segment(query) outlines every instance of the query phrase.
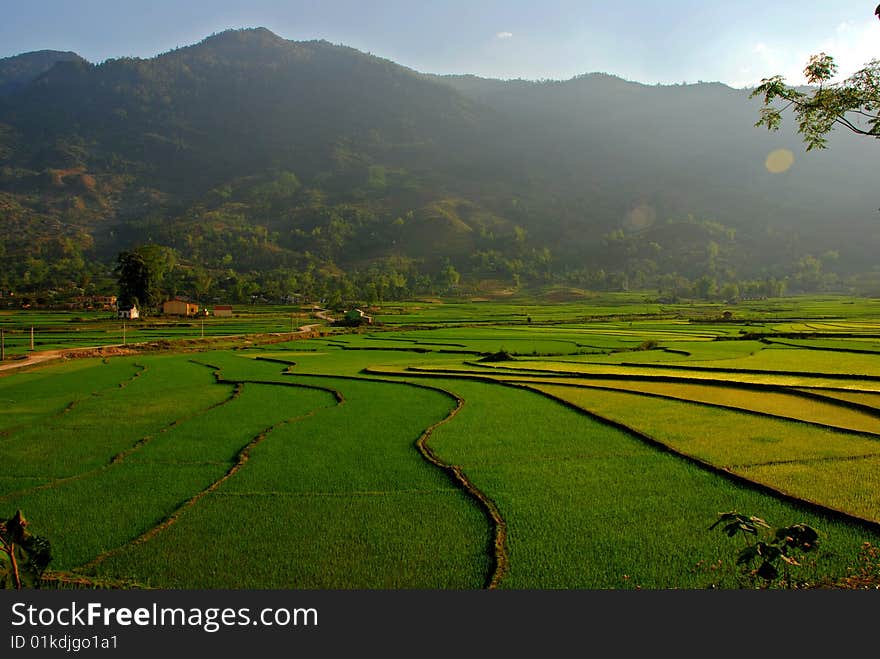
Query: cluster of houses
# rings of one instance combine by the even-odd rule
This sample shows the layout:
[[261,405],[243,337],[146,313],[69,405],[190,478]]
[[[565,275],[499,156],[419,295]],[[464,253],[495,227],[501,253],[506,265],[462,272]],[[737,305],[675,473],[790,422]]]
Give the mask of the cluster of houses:
[[[209,311],[197,304],[180,297],[176,297],[165,301],[162,305],[162,315],[191,317],[196,316],[205,316],[209,315]],[[139,312],[136,306],[125,306],[117,308],[117,317],[123,319],[137,319],[139,316]],[[215,305],[213,309],[213,315],[219,317],[231,317],[234,313],[231,305]]]
[[[214,305],[212,312],[198,304],[181,297],[174,297],[162,303],[162,314],[166,316],[177,316],[186,317],[207,316],[212,314],[217,317],[233,317],[233,309],[231,305]],[[350,326],[373,325],[373,318],[357,307],[346,312],[342,318],[333,321],[334,325]],[[121,319],[133,320],[139,318],[139,312],[136,306],[120,306],[117,310],[117,317]],[[327,316],[326,320],[333,320]]]

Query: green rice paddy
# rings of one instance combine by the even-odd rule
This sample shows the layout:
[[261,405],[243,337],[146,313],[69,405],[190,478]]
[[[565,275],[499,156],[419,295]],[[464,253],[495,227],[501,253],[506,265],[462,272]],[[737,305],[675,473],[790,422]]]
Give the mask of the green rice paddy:
[[[126,329],[126,355],[57,360],[0,375],[0,514],[22,509],[32,528],[52,542],[54,576],[162,588],[666,589],[740,586],[733,541],[707,529],[719,513],[735,509],[781,526],[803,521],[821,531],[821,549],[798,573],[807,584],[828,584],[846,575],[863,543],[880,541],[880,303],[840,298],[765,300],[733,308],[693,305],[658,305],[643,294],[587,296],[566,303],[423,300],[375,310],[380,326],[349,331],[326,327],[318,338],[298,337],[290,329],[315,322],[307,309],[241,309],[235,318],[211,318],[202,320],[147,321]],[[0,313],[12,360],[25,364],[31,325],[44,348],[118,344],[116,320],[72,311]]]

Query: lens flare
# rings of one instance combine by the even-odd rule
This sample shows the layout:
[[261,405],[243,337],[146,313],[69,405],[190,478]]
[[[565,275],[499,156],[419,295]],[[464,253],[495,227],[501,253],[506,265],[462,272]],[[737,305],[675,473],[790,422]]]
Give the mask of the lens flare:
[[657,213],[654,208],[646,204],[642,204],[628,212],[626,225],[629,229],[640,230],[648,228],[655,222]]
[[771,173],[781,173],[787,171],[792,165],[794,161],[794,155],[790,150],[782,148],[772,151],[767,157],[765,163],[766,170]]

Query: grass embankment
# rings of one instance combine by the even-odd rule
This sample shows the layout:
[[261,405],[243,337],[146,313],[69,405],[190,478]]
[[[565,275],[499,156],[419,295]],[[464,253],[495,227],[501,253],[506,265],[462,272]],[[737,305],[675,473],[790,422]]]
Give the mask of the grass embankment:
[[[880,455],[880,439],[872,436],[838,432],[809,425],[683,402],[651,398],[629,393],[580,389],[547,385],[530,385],[539,390],[591,412],[641,431],[673,449],[795,496],[871,520],[880,521],[880,495],[869,496],[864,487],[851,477],[852,470],[863,464],[866,472]],[[813,474],[799,479],[774,477],[774,473],[785,473]],[[875,476],[868,479],[868,485],[879,483]]]
[[519,372],[523,374],[532,373],[581,377],[599,376],[608,377],[635,377],[643,379],[671,379],[677,381],[684,379],[697,381],[728,382],[744,384],[768,385],[778,387],[837,389],[841,388],[880,393],[880,376],[860,376],[817,373],[808,371],[779,373],[769,370],[753,370],[662,364],[609,365],[532,359],[494,364],[487,363],[480,366]]
[[562,385],[581,388],[629,392],[721,407],[841,429],[880,435],[880,417],[875,410],[866,406],[859,406],[857,402],[824,395],[816,395],[816,390],[776,390],[769,387],[740,387],[733,385],[646,381],[631,379],[596,379],[584,378],[576,379],[560,378],[554,379],[503,377],[504,381],[531,384]]
[[[238,452],[254,436],[271,424],[327,403],[330,395],[269,386],[264,391],[256,386],[246,387],[234,400],[227,397],[231,387],[213,384],[211,390],[225,396],[228,403],[189,411],[182,403],[180,390],[161,392],[154,387],[150,392],[150,405],[153,411],[162,409],[168,414],[177,414],[173,424],[152,425],[152,435],[143,435],[137,440],[112,447],[123,451],[111,455],[107,451],[98,463],[80,464],[79,469],[92,468],[63,479],[48,480],[48,486],[7,496],[2,501],[4,507],[25,509],[31,518],[40,520],[40,528],[53,542],[53,569],[70,569],[130,540],[160,522],[185,501],[223,475],[232,465]],[[181,364],[198,368],[201,375],[213,380],[209,370],[181,360]],[[56,436],[56,449],[71,452],[66,443]],[[81,439],[75,447],[90,443]]]
[[372,375],[452,377],[530,385],[556,385],[591,390],[621,391],[708,405],[803,422],[831,428],[880,435],[880,415],[876,406],[879,394],[838,391],[814,388],[788,388],[765,384],[725,383],[663,376],[653,378],[645,375],[623,378],[619,375],[593,374],[589,376],[574,378],[562,373],[544,373],[532,376],[523,375],[528,369],[518,370],[514,364],[507,368],[502,365],[471,363],[464,365],[439,363],[433,366],[423,362],[417,366],[403,366],[391,364],[366,367],[366,371]]
[[[232,387],[215,385],[210,372],[178,356],[122,358],[104,364],[99,360],[57,364],[33,373],[24,373],[0,379],[0,383],[17,401],[13,409],[23,408],[26,418],[29,410],[43,410],[51,413],[38,417],[31,415],[28,423],[16,425],[0,438],[1,495],[11,493],[25,486],[68,478],[108,465],[113,457],[180,420],[205,410],[229,397]],[[25,386],[26,401],[21,399],[15,387],[20,380]]]
[[115,360],[106,362],[95,360],[79,360],[56,365],[51,369],[43,369],[16,374],[16,378],[0,376],[0,441],[9,435],[12,428],[24,427],[61,413],[68,408],[87,398],[100,396],[105,390],[119,388],[140,371],[141,367],[130,361]]

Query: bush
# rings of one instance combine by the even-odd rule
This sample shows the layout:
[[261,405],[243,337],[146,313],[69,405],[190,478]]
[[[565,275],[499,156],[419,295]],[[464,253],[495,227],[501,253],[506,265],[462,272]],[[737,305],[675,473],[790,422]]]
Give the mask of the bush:
[[496,362],[515,361],[515,358],[509,353],[506,350],[502,349],[498,351],[487,355],[478,360],[480,362]]

